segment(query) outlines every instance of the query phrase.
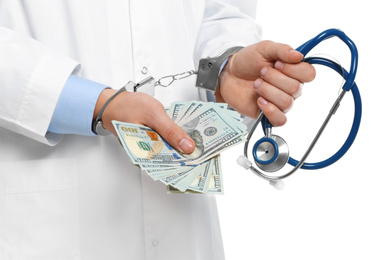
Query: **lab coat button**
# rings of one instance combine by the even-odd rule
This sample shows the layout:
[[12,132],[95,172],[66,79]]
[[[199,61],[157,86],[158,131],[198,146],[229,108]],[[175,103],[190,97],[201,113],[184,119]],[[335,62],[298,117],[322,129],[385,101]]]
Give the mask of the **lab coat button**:
[[155,239],[152,241],[152,245],[155,247],[157,247],[159,244],[159,240]]
[[141,71],[142,74],[146,75],[148,72],[148,68],[147,67],[143,67]]

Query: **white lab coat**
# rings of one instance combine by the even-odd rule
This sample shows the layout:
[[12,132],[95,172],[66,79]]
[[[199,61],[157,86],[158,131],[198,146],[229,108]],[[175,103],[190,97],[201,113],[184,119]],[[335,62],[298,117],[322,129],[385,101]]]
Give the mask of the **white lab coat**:
[[[0,0],[0,244],[0,260],[57,259],[116,259],[223,259],[224,255],[215,199],[209,195],[166,195],[166,186],[153,180],[133,166],[115,137],[89,137],[46,133],[62,87],[71,73],[118,89],[130,79],[136,82],[150,75],[156,78],[193,69],[198,58],[216,55],[229,47],[249,44],[259,40],[259,29],[253,21],[225,3],[235,1],[169,0],[165,1],[73,0],[36,0],[32,1]],[[179,81],[168,88],[156,88],[156,96],[165,106],[176,100],[200,99],[200,95],[194,84],[195,78]],[[237,1],[242,11],[254,13],[256,1]]]

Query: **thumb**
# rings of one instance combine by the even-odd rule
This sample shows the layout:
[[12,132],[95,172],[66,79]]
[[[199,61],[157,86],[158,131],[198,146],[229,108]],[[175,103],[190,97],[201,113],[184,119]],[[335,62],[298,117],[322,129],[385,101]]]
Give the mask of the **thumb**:
[[303,55],[303,54],[295,50],[290,46],[286,44],[271,42],[273,41],[266,41],[263,55],[269,59],[271,61],[275,61],[280,60],[284,62],[291,63],[298,63],[302,61],[304,56]]
[[165,112],[160,115],[156,116],[152,123],[149,123],[149,126],[159,133],[166,142],[176,149],[183,153],[188,154],[193,152],[195,148],[195,143],[190,136],[173,121]]

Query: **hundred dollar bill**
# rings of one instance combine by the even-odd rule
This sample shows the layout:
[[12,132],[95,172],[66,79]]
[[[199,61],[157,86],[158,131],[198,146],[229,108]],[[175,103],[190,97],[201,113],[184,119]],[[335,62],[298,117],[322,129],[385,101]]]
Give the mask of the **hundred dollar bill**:
[[195,111],[200,107],[203,106],[203,103],[199,101],[190,101],[184,106],[183,106],[178,114],[176,119],[174,120],[176,124],[181,125],[182,121],[183,121],[188,117]]
[[162,168],[150,167],[142,169],[152,178],[152,179],[157,180],[163,179],[167,177],[181,173],[189,170],[193,168],[189,166],[182,166],[180,167],[170,167]]
[[189,187],[188,186],[187,190],[195,191],[196,192],[205,193],[206,190],[208,186],[208,184],[214,168],[213,163],[214,165],[213,160],[215,159],[210,159],[204,164],[203,169],[200,173],[193,181]]
[[225,114],[230,119],[237,122],[231,122],[237,125],[242,132],[246,132],[246,125],[237,123],[238,122],[242,123],[243,119],[239,113],[235,111],[228,108],[226,103],[205,103],[198,101],[191,101],[189,102],[175,102],[171,104],[170,108],[167,109],[167,112],[173,121],[179,125],[185,124],[186,119],[194,113],[200,108],[204,106],[210,106],[216,108],[221,108],[218,112]]
[[172,186],[178,189],[183,192],[186,191],[193,182],[204,170],[204,165],[201,165],[196,167],[192,170],[185,176],[169,184]]
[[195,142],[195,151],[191,154],[182,154],[164,141],[158,133],[149,127],[117,121],[113,121],[119,140],[134,164],[138,166],[154,180],[160,181],[166,185],[168,193],[200,193],[223,194],[224,190],[223,186],[221,165],[219,154],[230,147],[245,141],[246,125],[242,123],[241,115],[234,111],[227,109],[227,104],[206,103],[198,101],[174,102],[166,110],[167,114],[183,129],[188,133]]
[[189,154],[184,154],[170,147],[155,131],[150,128],[143,126],[115,121],[113,123],[120,139],[134,164],[153,164],[176,165],[189,165],[194,164],[195,159],[198,164],[203,154],[211,155],[212,152],[232,140],[242,135],[241,133],[233,123],[212,107],[201,110],[201,112],[194,116],[181,127],[186,131],[195,142],[195,149],[193,153]]
[[187,170],[179,172],[175,174],[164,177],[160,179],[160,181],[167,185],[170,185],[175,186],[182,181],[186,179],[186,177],[191,176],[193,175],[194,171],[196,171],[195,167]]
[[214,162],[214,169],[213,173],[209,182],[209,186],[207,188],[207,193],[212,194],[224,194],[222,174],[221,164],[221,160],[219,156],[216,156]]
[[159,134],[152,129],[148,127],[140,125],[116,121],[112,121],[113,124],[120,140],[124,148],[134,164],[142,165],[143,164],[178,165],[176,166],[184,165],[183,160],[186,160],[177,151],[172,148],[163,140]]
[[211,108],[201,110],[201,113],[192,116],[185,124],[181,125],[181,128],[186,131],[195,142],[195,150],[191,155],[181,154],[181,156],[189,160],[185,163],[190,165],[194,161],[200,158],[204,154],[210,154],[214,150],[228,142],[242,135],[241,130],[238,130],[236,126],[229,120],[228,120],[215,109],[211,107]]
[[212,158],[216,155],[219,154],[224,151],[234,146],[244,142],[245,141],[245,137],[243,136],[238,136],[238,137],[234,139],[229,142],[225,143],[222,145],[217,147],[216,149],[212,150],[208,153],[203,154],[202,157],[197,160],[192,161],[193,164],[197,164],[202,161],[209,160],[207,159]]
[[[211,162],[209,170],[209,176],[207,176],[207,180],[205,182],[205,186],[203,190],[199,188],[194,188],[197,184],[194,185],[194,183],[185,191],[184,192],[172,186],[168,185],[167,188],[167,193],[170,194],[203,194],[201,193],[210,194],[218,194],[223,195],[224,193],[223,183],[222,176],[222,171],[220,161],[220,157],[219,155],[209,161]],[[199,182],[198,178],[195,182]]]
[[168,114],[173,121],[176,122],[176,119],[177,121],[180,114],[181,116],[181,111],[185,108],[188,103],[189,102],[174,102],[176,103],[172,103],[170,108]]

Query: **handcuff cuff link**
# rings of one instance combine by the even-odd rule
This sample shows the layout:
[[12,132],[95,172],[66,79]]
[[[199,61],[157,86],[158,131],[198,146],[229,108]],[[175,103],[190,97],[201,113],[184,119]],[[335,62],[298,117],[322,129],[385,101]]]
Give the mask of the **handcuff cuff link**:
[[197,88],[198,87],[206,90],[216,92],[217,84],[222,65],[224,64],[224,61],[240,50],[245,47],[237,46],[228,49],[221,54],[220,56],[211,58],[205,58],[200,60],[198,68],[196,84]]
[[[198,71],[193,70],[181,73],[175,75],[165,76],[156,81],[153,77],[149,77],[136,84],[134,82],[130,81],[107,100],[100,110],[96,118],[92,123],[92,130],[95,135],[106,136],[112,133],[105,129],[102,124],[102,116],[105,110],[111,101],[122,92],[127,91],[139,92],[139,90],[142,86],[142,92],[154,96],[155,90],[155,86],[169,87],[174,81],[183,79],[193,75],[197,75],[196,86],[209,91],[216,91],[218,79],[221,67],[226,59],[227,59],[235,53],[242,49],[244,47],[233,47],[228,49],[219,56],[217,57],[200,59]],[[164,84],[167,79],[168,83]]]

